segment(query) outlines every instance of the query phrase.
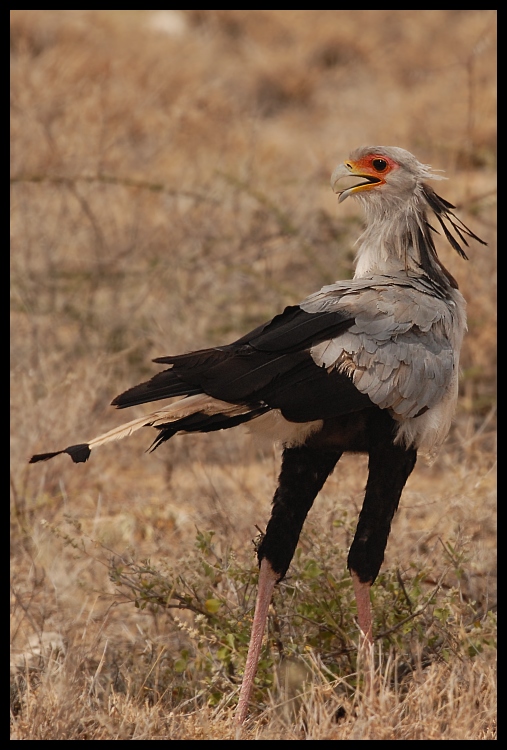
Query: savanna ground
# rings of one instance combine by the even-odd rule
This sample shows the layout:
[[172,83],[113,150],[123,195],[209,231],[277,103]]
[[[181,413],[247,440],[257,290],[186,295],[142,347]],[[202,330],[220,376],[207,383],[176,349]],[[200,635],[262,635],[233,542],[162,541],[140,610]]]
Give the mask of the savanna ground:
[[469,332],[464,345],[459,405],[451,434],[432,466],[422,458],[407,485],[392,531],[382,572],[374,588],[376,677],[369,684],[357,659],[357,631],[345,558],[365,485],[366,458],[346,456],[314,504],[288,577],[276,595],[245,739],[495,739],[495,194],[495,12],[487,10],[367,11],[11,11],[11,26],[12,447],[11,478],[11,737],[18,739],[234,739],[232,716],[245,657],[256,579],[254,540],[267,521],[279,464],[279,449],[256,444],[245,430],[178,437],[149,455],[150,430],[97,452],[87,464],[74,465],[65,455],[47,464],[27,465],[31,454],[86,440],[125,420],[108,405],[115,394],[158,371],[152,357],[229,342],[326,283],[349,276],[362,217],[353,200],[339,206],[328,185],[332,168],[360,144],[399,145],[448,175],[437,191],[457,205],[460,216],[489,246],[470,245],[468,264],[440,242],[441,257],[456,278],[469,304]]

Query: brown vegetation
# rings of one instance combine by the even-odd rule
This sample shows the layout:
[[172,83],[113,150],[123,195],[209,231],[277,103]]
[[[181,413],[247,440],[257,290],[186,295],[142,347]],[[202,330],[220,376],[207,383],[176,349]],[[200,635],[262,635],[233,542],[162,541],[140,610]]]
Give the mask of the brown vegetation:
[[[245,430],[179,437],[148,456],[149,432],[98,452],[88,464],[75,466],[65,457],[43,466],[28,467],[29,455],[85,440],[123,421],[107,404],[122,390],[158,371],[151,358],[230,341],[325,284],[352,273],[353,247],[362,219],[352,200],[338,208],[328,182],[334,165],[358,145],[374,144],[403,146],[450,178],[438,188],[489,247],[472,246],[468,264],[443,245],[440,252],[469,302],[469,328],[462,359],[461,401],[450,437],[431,468],[421,460],[406,489],[387,550],[384,578],[376,585],[378,632],[391,628],[389,595],[421,604],[438,588],[417,629],[417,616],[379,644],[377,691],[369,695],[353,673],[330,679],[331,659],[295,614],[298,598],[322,614],[309,570],[323,571],[328,553],[320,539],[345,550],[365,479],[363,457],[348,456],[317,500],[290,579],[277,600],[272,656],[264,671],[272,690],[262,689],[245,737],[274,739],[495,739],[494,665],[495,545],[495,11],[11,11],[11,122],[12,690],[12,737],[20,739],[233,739],[234,664],[242,664],[246,647],[229,644],[226,658],[213,651],[212,638],[224,638],[219,620],[207,631],[206,616],[227,601],[249,629],[247,596],[256,572],[252,539],[267,520],[279,462],[278,451],[255,444]],[[207,612],[158,610],[148,596],[141,561],[149,559],[154,570],[181,568],[200,598],[198,572],[211,555],[214,598],[201,597]],[[293,713],[280,709],[282,689],[276,687],[279,641],[309,677]],[[340,557],[319,583],[346,579],[345,562]],[[343,643],[353,647],[353,621],[349,618]]]

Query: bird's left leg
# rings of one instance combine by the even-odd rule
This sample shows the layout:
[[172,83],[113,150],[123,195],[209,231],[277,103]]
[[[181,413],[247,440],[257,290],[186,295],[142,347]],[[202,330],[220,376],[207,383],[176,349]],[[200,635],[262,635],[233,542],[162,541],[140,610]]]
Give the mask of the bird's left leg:
[[274,496],[272,514],[263,539],[258,550],[258,557],[260,564],[258,591],[249,647],[236,715],[236,720],[240,725],[245,719],[252,690],[265,628],[268,610],[275,584],[283,578],[289,566],[295,551],[303,524],[316,496],[341,456],[341,452],[316,450],[303,446],[285,449],[283,453],[282,464],[278,487]]
[[415,465],[417,453],[415,448],[406,448],[393,444],[392,431],[371,444],[369,450],[369,473],[364,500],[353,542],[348,555],[348,566],[351,574],[357,606],[359,627],[366,641],[372,643],[372,620],[370,598],[370,588],[377,576],[382,563],[393,516],[398,506],[402,491],[409,476]]

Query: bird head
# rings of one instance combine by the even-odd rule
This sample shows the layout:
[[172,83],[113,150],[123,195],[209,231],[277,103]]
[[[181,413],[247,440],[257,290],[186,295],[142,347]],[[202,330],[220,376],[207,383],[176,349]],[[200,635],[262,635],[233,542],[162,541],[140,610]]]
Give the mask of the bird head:
[[445,274],[451,286],[457,286],[455,280],[444,268],[438,259],[432,235],[436,231],[427,220],[430,212],[435,216],[448,242],[463,259],[467,258],[464,247],[468,246],[467,237],[486,244],[463,223],[451,210],[456,207],[437,194],[425,181],[429,179],[441,180],[446,178],[434,172],[429,165],[422,164],[409,152],[398,147],[367,146],[356,149],[346,161],[336,167],[331,178],[331,186],[341,202],[351,195],[360,200],[366,215],[366,229],[359,239],[356,268],[356,277],[376,272],[393,273],[397,269],[411,269],[415,272],[421,269],[428,275],[436,279]]
[[339,203],[351,195],[367,199],[368,203],[393,199],[398,205],[414,195],[424,179],[446,179],[440,175],[433,173],[430,167],[420,163],[409,151],[396,147],[386,147],[373,146],[357,148],[346,161],[336,167],[331,178],[332,189],[339,195]]

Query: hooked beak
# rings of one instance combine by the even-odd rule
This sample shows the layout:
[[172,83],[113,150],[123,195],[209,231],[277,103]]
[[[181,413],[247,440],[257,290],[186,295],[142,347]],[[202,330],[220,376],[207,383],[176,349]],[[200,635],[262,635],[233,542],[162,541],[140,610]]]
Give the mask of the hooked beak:
[[345,200],[348,196],[358,192],[370,189],[375,185],[383,181],[380,178],[369,175],[360,170],[356,170],[353,163],[347,162],[337,166],[332,175],[331,180],[331,186],[334,192],[339,195],[339,203]]

